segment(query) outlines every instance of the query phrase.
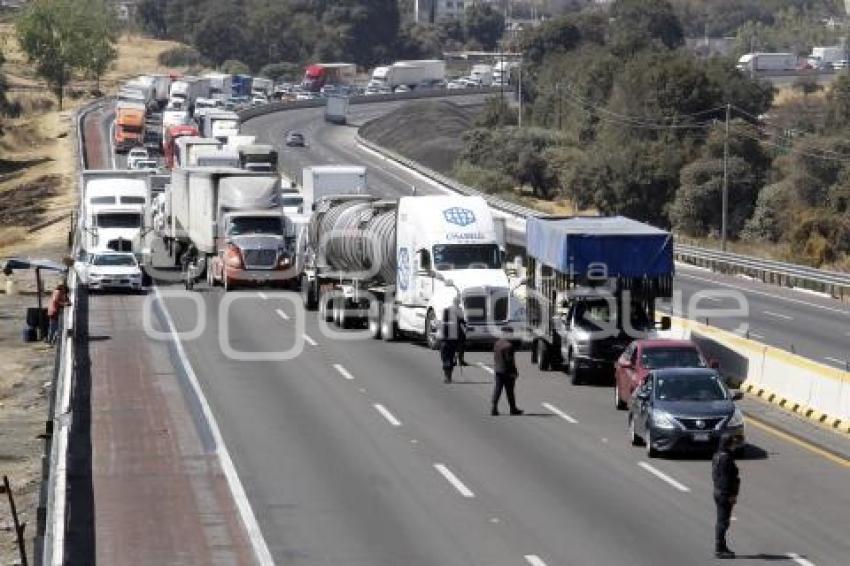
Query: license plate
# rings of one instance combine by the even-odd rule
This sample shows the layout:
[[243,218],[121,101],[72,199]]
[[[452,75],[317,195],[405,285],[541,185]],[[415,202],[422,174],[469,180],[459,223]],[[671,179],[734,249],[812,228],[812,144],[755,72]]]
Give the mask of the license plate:
[[693,436],[694,441],[701,442],[706,442],[710,440],[710,434],[708,433],[695,433]]

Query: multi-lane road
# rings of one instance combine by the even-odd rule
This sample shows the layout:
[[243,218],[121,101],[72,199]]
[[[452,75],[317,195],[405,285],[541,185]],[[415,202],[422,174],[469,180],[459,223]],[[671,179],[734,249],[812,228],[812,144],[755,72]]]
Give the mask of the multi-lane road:
[[[301,311],[293,293],[199,291],[195,301],[173,296],[163,301],[178,330],[200,329],[197,338],[180,340],[186,359],[171,356],[156,363],[189,365],[221,435],[267,547],[278,564],[391,566],[402,565],[686,565],[712,563],[714,509],[711,494],[710,464],[703,458],[648,459],[643,451],[627,444],[624,415],[614,410],[609,387],[570,387],[562,375],[538,372],[521,353],[518,399],[526,415],[490,417],[491,354],[473,351],[455,385],[442,384],[437,355],[421,345],[356,339],[354,330],[338,335]],[[771,562],[841,566],[849,562],[850,542],[846,536],[850,505],[850,461],[827,458],[751,423],[747,456],[742,463],[743,489],[732,527],[731,543],[745,565]],[[738,286],[755,302],[749,323],[767,338],[795,337],[797,351],[810,347],[812,357],[847,351],[848,338],[836,336],[847,311],[820,297],[794,294],[694,270],[682,270],[676,282],[687,297],[702,287]],[[369,188],[380,195],[427,194],[440,189],[354,146],[354,128],[324,125],[320,110],[302,110],[249,120],[243,129],[280,146],[286,129],[299,129],[307,135],[308,149],[281,149],[281,161],[289,172],[318,163],[362,163],[369,167]],[[112,308],[141,313],[145,297],[93,297],[90,309]],[[386,112],[395,104],[352,106],[351,121],[356,124]],[[291,359],[264,361],[238,359],[246,352],[285,352],[291,349],[300,353]],[[835,325],[815,334],[824,319]],[[157,330],[167,330],[155,316]],[[810,325],[801,331],[794,322]]]

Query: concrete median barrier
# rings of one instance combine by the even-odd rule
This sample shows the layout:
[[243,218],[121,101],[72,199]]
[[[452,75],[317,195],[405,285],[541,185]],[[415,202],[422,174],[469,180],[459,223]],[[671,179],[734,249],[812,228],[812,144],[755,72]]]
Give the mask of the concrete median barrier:
[[753,341],[735,334],[690,320],[674,317],[669,337],[692,339],[700,345],[709,357],[719,362],[721,372],[733,387],[738,386],[748,393],[835,430],[850,433],[850,373],[812,361],[798,355]]

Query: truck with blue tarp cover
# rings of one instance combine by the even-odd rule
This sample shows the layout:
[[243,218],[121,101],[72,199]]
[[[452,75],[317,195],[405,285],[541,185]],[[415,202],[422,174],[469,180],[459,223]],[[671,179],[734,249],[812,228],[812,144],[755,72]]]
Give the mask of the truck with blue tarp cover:
[[231,83],[232,89],[232,97],[242,97],[251,95],[252,81],[252,77],[247,75],[233,75]]
[[669,329],[670,318],[664,317],[656,324],[656,299],[672,297],[672,281],[674,273],[672,233],[624,217],[549,217],[527,219],[527,234],[528,282],[526,312],[532,343],[532,359],[543,371],[564,368],[574,384],[581,383],[590,371],[610,373],[617,359],[632,340],[651,336],[657,328]]

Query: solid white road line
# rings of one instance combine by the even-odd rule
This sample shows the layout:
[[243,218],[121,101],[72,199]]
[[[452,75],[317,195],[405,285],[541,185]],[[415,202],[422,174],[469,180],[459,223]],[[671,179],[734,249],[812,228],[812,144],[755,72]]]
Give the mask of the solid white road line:
[[560,409],[551,404],[547,403],[542,403],[542,406],[559,417],[563,419],[572,424],[577,424],[578,422],[577,420],[564,412]]
[[844,367],[848,364],[846,360],[841,360],[833,357],[827,356],[824,358],[829,361]]
[[667,483],[676,489],[682,492],[690,492],[689,488],[647,463],[642,461],[638,463],[639,466]]
[[677,277],[701,281],[715,285],[735,289],[747,293],[764,296],[773,299],[785,301],[827,311],[850,316],[850,311],[817,304],[776,294],[722,282],[711,279],[688,274],[677,273]]
[[303,333],[303,337],[306,342],[312,346],[317,346],[318,344],[315,340],[305,333],[304,335]]
[[260,299],[266,300],[268,299],[268,295],[265,293],[261,291],[257,293]]
[[441,475],[465,498],[474,498],[475,496],[473,492],[452,472],[443,464],[437,463],[433,465]]
[[174,323],[157,286],[153,286],[154,290],[181,364],[197,399],[216,445],[216,452],[226,479],[257,559],[261,565],[273,565],[274,562],[244,489],[223,439],[219,427],[176,331]]
[[765,338],[763,335],[752,332],[750,332],[749,335],[752,338],[754,338],[758,340],[764,340]]
[[801,566],[815,566],[815,564],[808,560],[795,553],[788,553],[786,556]]
[[494,374],[494,370],[485,364],[480,362],[477,365],[482,369],[491,374],[492,375]]
[[341,364],[334,364],[333,368],[345,378],[345,379],[350,380],[354,380],[354,379],[353,375],[348,372]]
[[281,309],[276,309],[276,313],[284,320],[289,320],[289,316]]
[[527,562],[532,566],[547,566],[545,562],[541,558],[536,555],[525,555],[524,557]]
[[793,317],[786,315],[769,311],[763,311],[763,314],[785,320],[793,320]]
[[372,405],[392,426],[397,427],[401,426],[402,423],[385,407],[380,404],[376,403]]

